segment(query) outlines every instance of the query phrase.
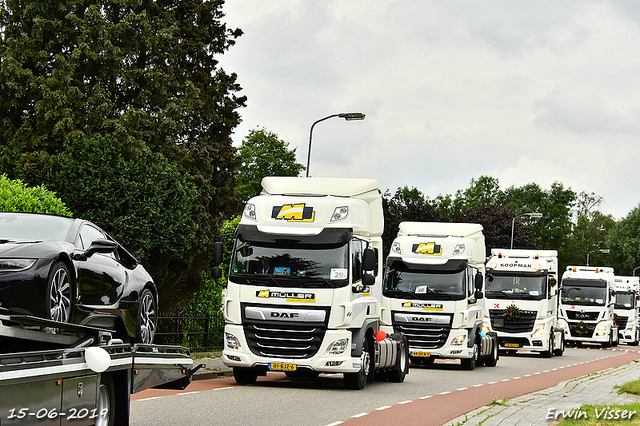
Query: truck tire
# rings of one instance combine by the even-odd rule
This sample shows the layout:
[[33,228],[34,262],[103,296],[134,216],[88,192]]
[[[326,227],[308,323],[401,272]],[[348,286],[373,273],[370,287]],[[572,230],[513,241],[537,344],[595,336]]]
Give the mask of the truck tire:
[[236,383],[241,384],[252,384],[256,382],[258,375],[259,374],[252,369],[247,367],[233,367],[233,372]]
[[344,373],[343,378],[346,389],[358,390],[362,390],[366,385],[368,379],[372,372],[370,346],[367,339],[365,338],[362,345],[362,351],[360,359],[360,370],[355,373]]
[[110,374],[102,374],[98,392],[96,404],[96,414],[97,414],[95,426],[113,426],[114,424],[116,412],[115,407],[115,392],[113,379]]
[[461,369],[471,371],[475,369],[479,354],[478,341],[479,343],[479,337],[476,337],[476,341],[474,344],[473,349],[473,354],[471,358],[462,358],[461,361]]
[[564,334],[561,334],[560,339],[560,347],[555,349],[554,350],[553,354],[557,356],[562,356],[564,352],[565,347]]
[[554,339],[552,334],[550,334],[549,339],[548,346],[548,350],[540,352],[541,357],[546,358],[551,358],[554,352]]
[[491,356],[484,361],[484,365],[490,367],[494,367],[497,365],[499,358],[499,354],[497,338],[496,340],[492,340],[491,344],[492,344]]
[[402,336],[398,346],[398,355],[395,366],[392,369],[387,376],[390,382],[402,383],[408,373],[409,369],[409,351],[408,344],[406,336]]

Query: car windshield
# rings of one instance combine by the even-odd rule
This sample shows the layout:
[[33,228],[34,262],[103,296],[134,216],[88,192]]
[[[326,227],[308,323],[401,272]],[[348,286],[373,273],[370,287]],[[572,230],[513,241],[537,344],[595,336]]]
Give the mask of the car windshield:
[[486,281],[486,298],[502,298],[509,299],[542,300],[546,295],[546,277],[542,276],[511,276],[495,275],[491,274]]
[[602,280],[572,279],[565,279],[562,283],[562,303],[565,304],[579,305],[596,306],[604,306],[607,300],[606,282]]
[[34,214],[12,213],[0,213],[0,242],[23,241],[64,241],[69,230],[73,223],[73,219],[56,216]]
[[284,242],[280,244],[266,244],[239,240],[233,253],[230,274],[232,279],[239,283],[254,284],[268,284],[274,286],[323,287],[341,287],[347,285],[349,276],[348,271],[348,244],[337,244],[312,246],[306,245],[302,246],[291,242]]
[[616,295],[615,309],[631,309],[635,307],[636,295],[632,293],[625,293],[617,292]]

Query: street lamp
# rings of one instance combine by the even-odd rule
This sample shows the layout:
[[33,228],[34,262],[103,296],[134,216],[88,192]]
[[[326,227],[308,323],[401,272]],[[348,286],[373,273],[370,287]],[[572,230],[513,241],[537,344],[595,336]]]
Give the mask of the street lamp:
[[513,249],[514,230],[515,222],[516,219],[523,216],[528,216],[531,218],[539,218],[543,217],[543,214],[538,212],[534,212],[532,213],[525,213],[518,216],[514,217],[512,221],[511,238],[511,247],[509,248]]
[[323,121],[334,117],[338,117],[343,118],[347,121],[364,120],[366,114],[362,113],[340,113],[338,114],[334,114],[323,118],[318,120],[313,123],[310,129],[309,143],[306,173],[306,177],[309,177],[309,167],[311,151],[312,135],[313,129],[316,124]]
[[587,265],[585,266],[589,266],[589,255],[594,252],[598,252],[606,254],[610,253],[610,249],[597,249],[590,251],[587,255]]
[[640,269],[640,266],[633,269],[633,276],[635,276],[635,271],[638,269]]

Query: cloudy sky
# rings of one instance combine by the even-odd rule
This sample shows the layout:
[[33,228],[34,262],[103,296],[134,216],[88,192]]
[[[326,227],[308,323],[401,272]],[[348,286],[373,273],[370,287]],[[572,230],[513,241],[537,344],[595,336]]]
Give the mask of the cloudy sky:
[[405,186],[416,187],[431,198],[469,187],[470,181],[486,174],[498,179],[502,188],[535,182],[547,191],[556,180],[577,192],[594,192],[604,198],[601,210],[619,220],[640,204],[640,179],[637,166],[640,154],[640,2],[573,0],[534,1],[350,0],[228,0],[223,8],[228,27],[242,29],[245,33],[220,60],[225,72],[236,72],[249,106],[240,110],[243,121],[233,136],[237,146],[251,129],[266,128],[297,149],[298,161],[306,165],[310,126],[314,121],[339,112],[365,112],[365,121],[326,120],[314,126],[309,175],[317,177],[358,177],[378,179],[383,191]]

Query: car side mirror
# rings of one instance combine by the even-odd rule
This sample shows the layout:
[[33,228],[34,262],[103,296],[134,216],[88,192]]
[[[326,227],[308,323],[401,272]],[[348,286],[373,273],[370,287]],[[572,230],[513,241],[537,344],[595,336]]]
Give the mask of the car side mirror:
[[106,254],[114,252],[118,248],[118,244],[114,241],[109,240],[105,239],[98,239],[93,241],[88,249],[83,253],[86,258],[92,257],[91,256],[96,253],[101,253]]

